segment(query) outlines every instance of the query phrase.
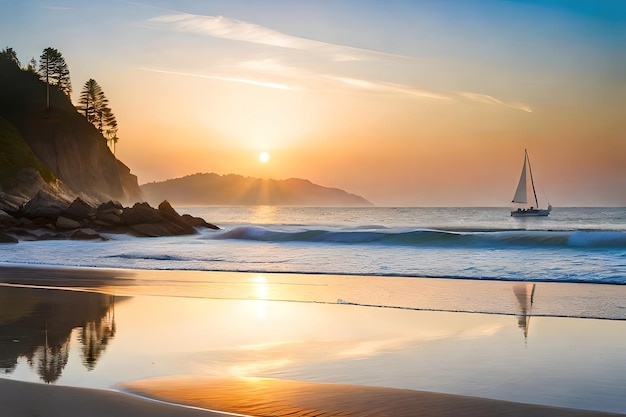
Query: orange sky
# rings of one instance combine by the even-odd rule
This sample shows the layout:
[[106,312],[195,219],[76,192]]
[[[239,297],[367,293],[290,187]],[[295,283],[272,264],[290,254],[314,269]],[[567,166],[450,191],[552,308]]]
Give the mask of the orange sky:
[[[84,81],[92,77],[102,86],[120,125],[117,155],[145,183],[201,172],[231,173],[277,179],[296,177],[359,194],[378,205],[449,206],[508,206],[521,170],[524,148],[529,150],[535,178],[554,206],[626,205],[626,95],[625,8],[621,2],[551,2],[518,1],[436,2],[404,2],[352,1],[343,2],[159,1],[149,5],[120,1],[106,6],[70,1],[61,7],[50,1],[0,5],[0,37],[26,62],[49,45],[63,52],[73,80],[75,102]],[[37,36],[32,27],[54,22],[46,36]],[[263,165],[257,157],[262,150],[270,153],[271,160]],[[99,16],[88,25],[85,16]]]

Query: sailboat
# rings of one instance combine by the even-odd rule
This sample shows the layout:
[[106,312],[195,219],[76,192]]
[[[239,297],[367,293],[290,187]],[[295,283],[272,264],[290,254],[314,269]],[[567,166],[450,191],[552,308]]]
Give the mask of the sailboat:
[[535,205],[528,208],[519,208],[516,210],[511,211],[511,216],[516,217],[548,216],[553,208],[549,203],[547,209],[540,209],[539,206],[530,163],[527,150],[525,149],[524,163],[519,182],[512,201],[513,203],[524,204],[528,204],[527,189],[527,165],[530,176],[530,180],[534,197]]

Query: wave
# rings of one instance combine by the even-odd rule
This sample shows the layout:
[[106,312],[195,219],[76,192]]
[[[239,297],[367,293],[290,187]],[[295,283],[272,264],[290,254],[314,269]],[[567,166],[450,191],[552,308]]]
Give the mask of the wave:
[[[239,264],[257,264],[262,262],[252,260],[248,261],[239,259],[235,261],[230,259],[215,257],[199,257],[196,255],[185,256],[156,253],[121,253],[102,256],[103,259],[119,259],[126,260],[149,261],[162,261],[174,263],[175,267],[165,268],[155,268],[158,269],[179,269],[184,270],[191,269],[204,270],[204,269],[192,266],[190,267],[183,264],[196,263],[226,263],[226,264],[235,262]],[[268,264],[277,264],[284,263],[284,261],[271,261],[265,260],[261,263]]]
[[448,248],[518,248],[522,247],[535,248],[570,248],[593,249],[626,249],[626,231],[600,231],[586,230],[564,231],[540,230],[503,230],[457,231],[430,229],[421,229],[405,231],[355,230],[344,230],[338,231],[318,229],[283,231],[273,230],[259,226],[242,226],[208,238],[213,239],[227,239],[269,242],[303,242],[337,244],[369,244]]

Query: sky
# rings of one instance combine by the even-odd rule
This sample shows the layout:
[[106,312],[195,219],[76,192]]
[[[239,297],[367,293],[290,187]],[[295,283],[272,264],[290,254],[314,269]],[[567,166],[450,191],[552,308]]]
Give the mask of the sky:
[[[278,179],[305,178],[320,185],[341,188],[381,206],[509,206],[520,175],[524,153],[528,149],[538,193],[555,206],[626,206],[626,1],[566,0],[422,0],[407,1],[339,0],[208,0],[156,1],[0,0],[0,47],[12,47],[24,65],[48,46],[61,51],[70,69],[75,105],[84,83],[92,77],[102,88],[119,123],[117,157],[130,167],[140,184],[204,172]],[[259,159],[261,151],[269,154],[266,163]]]

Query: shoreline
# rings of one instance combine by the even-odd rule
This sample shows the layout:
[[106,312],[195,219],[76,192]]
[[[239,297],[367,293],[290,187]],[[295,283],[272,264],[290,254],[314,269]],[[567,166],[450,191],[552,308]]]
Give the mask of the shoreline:
[[[266,287],[274,289],[272,297],[264,297],[266,301],[345,305],[349,306],[436,312],[491,314],[511,316],[570,318],[575,319],[626,320],[626,313],[622,300],[626,298],[626,285],[601,283],[527,281],[364,275],[324,274],[277,272],[253,272],[95,267],[36,264],[0,264],[0,285],[101,292],[123,296],[149,295],[232,300],[258,299],[259,279]],[[537,294],[532,305],[520,305],[521,299],[512,296],[521,286],[534,287],[533,294]],[[169,284],[178,280],[182,274],[185,278],[174,285]]]

